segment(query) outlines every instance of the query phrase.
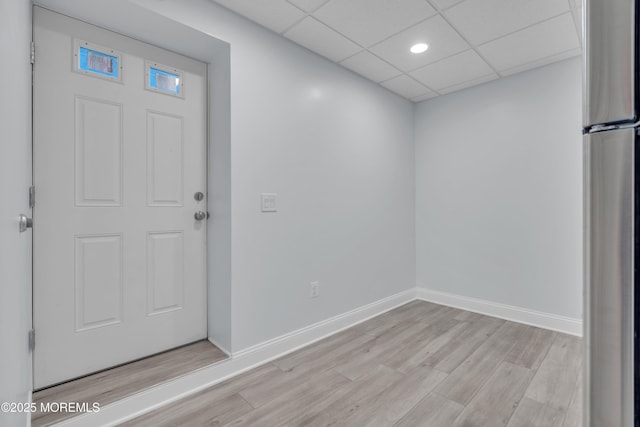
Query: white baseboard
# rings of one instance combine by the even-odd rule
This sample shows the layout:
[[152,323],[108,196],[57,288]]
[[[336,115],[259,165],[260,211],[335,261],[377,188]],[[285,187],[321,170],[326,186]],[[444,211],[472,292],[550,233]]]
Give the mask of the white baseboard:
[[422,300],[500,318],[516,322],[577,336],[582,336],[583,330],[582,320],[508,305],[432,290],[419,287],[416,288],[417,298]]
[[274,352],[278,356],[291,352],[358,324],[387,311],[416,299],[415,289],[411,289],[383,299],[358,308],[351,311],[317,323],[290,333],[245,349],[238,352],[233,353],[233,358],[239,358],[260,356],[267,357]]
[[233,354],[231,358],[200,369],[168,382],[159,385],[102,407],[99,412],[85,414],[60,422],[55,426],[74,427],[97,426],[113,426],[185,397],[270,361],[378,315],[416,299],[416,288],[410,289],[356,309],[243,350]]
[[63,427],[114,426],[172,402],[178,400],[303,347],[327,337],[413,300],[419,299],[530,325],[578,336],[582,336],[582,320],[577,319],[441,292],[418,287],[391,296],[348,312],[234,353],[230,358],[192,372],[176,379],[162,384],[102,407],[100,411],[81,415],[61,422],[55,425]]

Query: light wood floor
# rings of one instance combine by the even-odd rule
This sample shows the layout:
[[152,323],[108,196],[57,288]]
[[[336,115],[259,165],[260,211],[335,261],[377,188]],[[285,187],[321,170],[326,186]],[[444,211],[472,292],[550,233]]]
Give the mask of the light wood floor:
[[364,426],[441,427],[556,426],[577,427],[581,426],[581,340],[575,337],[424,302],[415,301],[227,381],[128,422],[124,426]]
[[[102,406],[197,369],[227,358],[228,356],[208,341],[204,340],[143,359],[36,392],[33,396],[33,400],[40,409],[40,403],[53,402],[87,402],[91,404],[97,402]],[[37,412],[32,414],[32,427],[47,426],[78,414],[74,413],[57,412],[47,413]]]

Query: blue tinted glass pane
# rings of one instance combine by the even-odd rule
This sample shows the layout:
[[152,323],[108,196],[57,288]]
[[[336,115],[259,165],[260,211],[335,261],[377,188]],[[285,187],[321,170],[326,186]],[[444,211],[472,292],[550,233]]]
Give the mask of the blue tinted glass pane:
[[165,91],[174,94],[179,94],[180,84],[179,80],[180,76],[176,74],[171,73],[151,67],[150,66],[149,79],[149,84],[150,88]]
[[110,55],[83,47],[80,47],[80,53],[79,69],[114,78],[118,78],[119,67],[118,64],[118,57]]

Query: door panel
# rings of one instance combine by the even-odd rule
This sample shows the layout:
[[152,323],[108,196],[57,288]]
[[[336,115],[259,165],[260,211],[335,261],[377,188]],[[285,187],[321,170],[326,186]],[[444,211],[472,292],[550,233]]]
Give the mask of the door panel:
[[[38,196],[34,214],[34,321],[38,339],[34,363],[34,387],[40,388],[206,338],[206,221],[194,220],[195,211],[206,211],[206,199],[197,202],[192,194],[206,191],[206,64],[175,54],[43,9],[35,8],[34,36],[37,52],[34,81],[34,180]],[[148,64],[162,64],[180,70],[182,94],[177,96],[147,89]],[[117,63],[99,53],[87,59],[87,64],[109,72],[118,71],[118,80],[86,71],[78,72],[79,46],[91,46],[117,56]]]
[[147,116],[148,184],[148,204],[156,206],[183,206],[183,178],[184,174],[183,163],[183,117],[148,111]]
[[182,232],[150,232],[147,236],[147,257],[148,315],[155,315],[183,308],[184,276],[184,241]]
[[122,272],[123,256],[122,234],[115,235],[79,236],[75,237],[75,274],[74,278],[75,288],[76,332],[122,323],[123,305],[123,276]]
[[585,140],[587,153],[585,194],[586,222],[586,268],[585,319],[587,323],[585,338],[587,349],[585,387],[586,399],[584,407],[590,411],[584,425],[595,426],[629,426],[633,424],[633,371],[634,231],[634,155],[636,135],[636,129],[626,129],[586,135]]
[[75,167],[76,175],[75,198],[77,206],[120,206],[122,197],[122,150],[123,140],[122,105],[106,101],[76,96],[75,101]]

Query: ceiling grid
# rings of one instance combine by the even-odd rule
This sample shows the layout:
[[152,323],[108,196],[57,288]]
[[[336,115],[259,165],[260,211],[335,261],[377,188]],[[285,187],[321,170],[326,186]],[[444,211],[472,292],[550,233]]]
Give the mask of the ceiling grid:
[[[367,78],[408,99],[417,102],[520,72],[581,54],[582,0],[211,0]],[[412,44],[421,42],[430,46],[425,53],[415,54],[408,51]]]

